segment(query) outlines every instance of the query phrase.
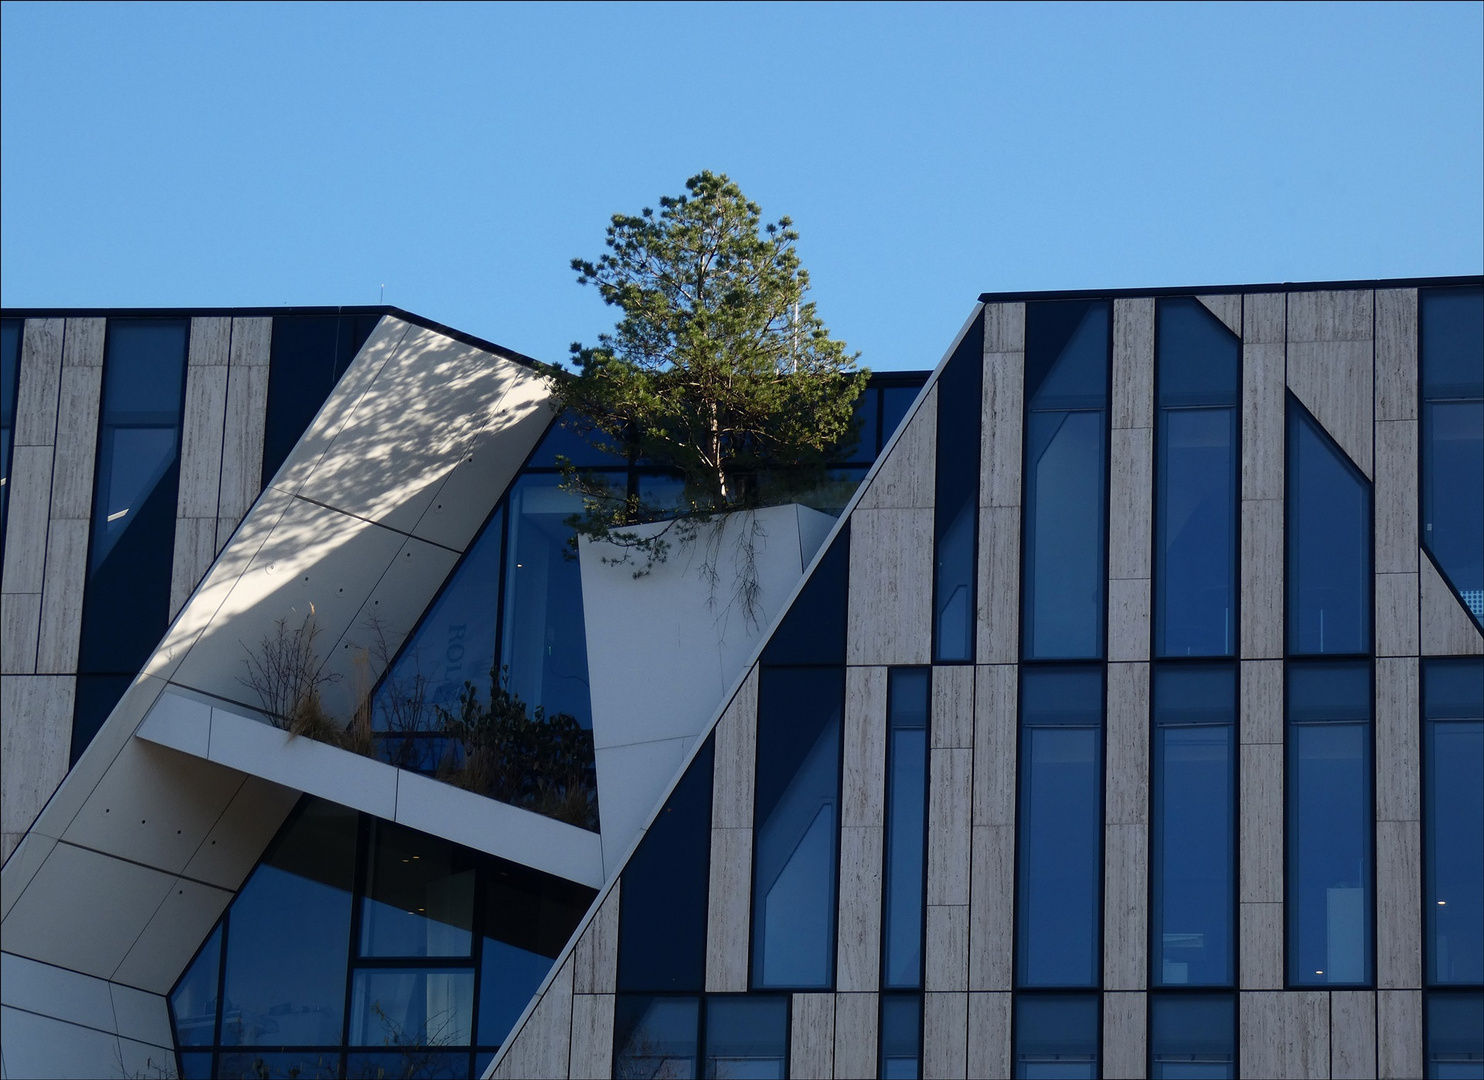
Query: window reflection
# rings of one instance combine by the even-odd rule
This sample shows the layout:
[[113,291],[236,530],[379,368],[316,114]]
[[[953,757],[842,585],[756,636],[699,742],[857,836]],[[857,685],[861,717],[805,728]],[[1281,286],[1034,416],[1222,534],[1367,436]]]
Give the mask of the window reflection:
[[1103,698],[1102,671],[1096,668],[1024,669],[1021,690],[1021,744],[1017,919],[1017,979],[1020,986],[1055,987],[1097,986],[1101,965],[1102,737]]
[[915,1080],[920,1074],[922,998],[915,995],[883,994],[881,1000],[880,1054],[880,1076],[894,1080]]
[[887,759],[887,808],[886,829],[883,980],[885,986],[899,988],[921,987],[927,784],[927,726],[930,668],[902,668],[890,670]]
[[1158,414],[1155,606],[1156,654],[1164,656],[1215,656],[1232,654],[1235,604],[1239,347],[1236,337],[1195,299],[1177,298],[1159,300],[1157,386]]
[[787,1046],[789,1019],[789,1003],[786,997],[767,995],[712,995],[707,998],[704,1070],[705,1080],[754,1080],[782,1080],[787,1074]]
[[1422,540],[1477,622],[1484,628],[1484,288],[1420,290],[1422,394]]
[[1484,1076],[1484,992],[1430,992],[1425,997],[1426,1077],[1441,1080],[1462,1080]]
[[982,317],[975,320],[941,374],[938,385],[935,489],[934,661],[971,661],[974,657],[976,621],[975,586],[975,547],[977,525],[984,331]]
[[[593,890],[307,797],[295,811],[169,997],[177,1046],[195,1048],[181,1056],[181,1068],[222,1075],[470,1075],[475,1057],[486,1060],[506,1037],[592,901]],[[356,1049],[341,1067],[340,1047]]]
[[1015,1002],[1015,1027],[1014,1076],[1028,1080],[1044,1078],[1093,1078],[1098,1076],[1098,998],[1092,995],[1057,995],[1017,994]]
[[696,997],[645,997],[620,994],[615,1001],[615,1039],[614,1076],[624,1078],[652,1078],[658,1080],[693,1080],[697,1077],[699,1001]]
[[1292,663],[1288,664],[1287,819],[1287,902],[1289,983],[1296,985],[1365,985],[1371,981],[1373,841],[1371,738],[1371,682],[1368,662],[1344,663]]
[[1337,446],[1296,400],[1289,398],[1287,494],[1287,647],[1290,654],[1361,654],[1369,651],[1371,639],[1371,486]]
[[828,987],[833,983],[838,833],[839,765],[844,682],[840,668],[762,668],[759,691],[753,919],[753,986],[758,987]]
[[1426,967],[1429,985],[1484,985],[1484,793],[1479,778],[1484,775],[1484,659],[1423,661],[1425,864]]
[[1235,1077],[1235,1051],[1236,1001],[1231,994],[1151,994],[1149,998],[1150,1020],[1150,1080],[1225,1080]]
[[1151,981],[1153,985],[1232,985],[1234,981],[1235,827],[1235,732],[1236,669],[1203,665],[1198,667],[1156,667],[1154,674],[1154,742],[1152,750]]
[[1102,654],[1106,528],[1106,413],[1110,339],[1110,307],[1105,303],[1058,302],[1027,305],[1024,587],[1024,654],[1029,658],[1095,658]]

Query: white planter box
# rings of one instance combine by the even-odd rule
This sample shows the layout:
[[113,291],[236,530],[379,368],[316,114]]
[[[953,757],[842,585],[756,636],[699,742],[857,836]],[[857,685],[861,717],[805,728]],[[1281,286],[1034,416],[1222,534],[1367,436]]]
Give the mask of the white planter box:
[[[633,572],[644,564],[641,554],[629,563],[613,563],[624,551],[604,542],[581,541],[580,560],[598,786],[605,866],[610,874],[642,828],[691,746],[749,660],[836,519],[797,504],[720,517],[687,543],[672,543],[667,559],[637,579]],[[753,542],[758,590],[752,619],[736,598],[741,563],[737,544],[756,523]],[[714,589],[702,575],[708,552],[713,552],[718,576]],[[653,534],[667,527],[657,522],[630,531]]]

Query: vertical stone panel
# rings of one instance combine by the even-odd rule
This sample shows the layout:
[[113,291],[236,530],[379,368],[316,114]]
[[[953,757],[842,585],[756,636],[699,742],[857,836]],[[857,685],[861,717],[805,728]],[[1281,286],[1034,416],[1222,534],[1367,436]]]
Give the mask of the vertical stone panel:
[[1025,348],[1025,304],[1020,302],[986,304],[983,311],[986,354],[1023,352]]
[[573,996],[569,1076],[574,1080],[608,1080],[613,1074],[612,1056],[614,1032],[615,999],[613,994],[579,994]]
[[1106,993],[1103,998],[1103,1029],[1102,1076],[1111,1080],[1142,1080],[1146,1075],[1146,1023],[1147,995],[1143,993],[1115,993]]
[[525,1022],[513,1035],[493,1075],[504,1080],[520,1080],[567,1076],[569,1069],[573,1013],[573,966],[570,956],[564,963]]
[[1109,575],[1108,652],[1111,660],[1141,660],[1149,657],[1152,525],[1153,449],[1152,428],[1125,430],[1115,429],[1111,434],[1110,499]]
[[831,993],[796,993],[792,995],[791,1012],[790,1053],[789,1076],[801,1080],[830,1080],[834,1075],[834,1059],[835,995]]
[[1244,500],[1241,505],[1240,575],[1241,581],[1241,654],[1243,658],[1277,658],[1282,656],[1284,637],[1284,507],[1282,499]]
[[932,669],[931,704],[931,744],[932,748],[972,748],[974,735],[974,693],[975,669],[969,665],[936,666]]
[[884,830],[878,826],[861,827],[844,826],[841,831],[840,890],[836,988],[841,991],[874,991],[878,987],[880,964],[883,875],[882,866]]
[[[716,829],[749,828],[753,825],[756,740],[758,669],[754,665],[715,728],[715,762],[713,776],[712,826]],[[847,679],[847,717],[852,706],[852,683]]]
[[980,663],[1013,664],[1018,660],[1020,624],[1020,507],[995,507],[981,509],[979,513],[980,532],[977,559],[978,604],[976,642],[977,656]]
[[1141,663],[1113,663],[1108,665],[1106,797],[1106,821],[1110,823],[1146,824],[1148,820],[1148,801],[1150,678],[1149,665]]
[[1372,991],[1336,991],[1330,993],[1331,1062],[1329,1075],[1335,1080],[1375,1080],[1377,1073],[1376,993]]
[[217,520],[213,518],[177,518],[170,595],[170,617],[177,615],[210,568],[216,553]]
[[969,909],[967,905],[929,905],[926,910],[926,952],[924,960],[924,986],[931,991],[962,991],[968,988],[969,933]]
[[841,822],[845,827],[864,826],[880,827],[884,825],[887,707],[887,669],[883,667],[851,667],[846,669],[846,692],[841,810]]
[[1287,992],[1245,992],[1239,996],[1239,1054],[1241,1077],[1262,1080],[1298,1078],[1328,1078],[1330,1065],[1328,993],[1323,991]]
[[1375,569],[1378,574],[1404,573],[1412,574],[1418,571],[1418,421],[1377,421],[1375,425],[1375,472],[1374,495],[1375,535]]
[[1243,744],[1284,744],[1283,662],[1275,661],[1245,661],[1240,666],[1240,715],[1239,742]]
[[835,997],[834,1030],[834,1076],[846,1080],[877,1075],[877,1063],[879,999],[875,993],[837,993]]
[[1240,932],[1240,985],[1243,990],[1278,990],[1284,986],[1284,941],[1283,904],[1279,902],[1241,902],[1239,906]]
[[0,674],[34,674],[36,670],[37,651],[40,625],[41,596],[37,594],[17,593],[0,593]]
[[1381,988],[1411,989],[1421,985],[1421,939],[1423,930],[1421,856],[1421,827],[1418,821],[1383,821],[1377,821],[1376,850],[1376,900],[1377,983]]
[[708,909],[706,984],[707,992],[742,992],[748,989],[751,893],[752,830],[748,828],[712,828]]
[[1147,967],[1148,839],[1147,825],[1107,824],[1105,833],[1104,988],[1111,990],[1141,990],[1145,988]]
[[1015,839],[1013,825],[974,826],[973,835],[969,956],[970,989],[996,991],[1010,989],[1013,958],[1014,865]]
[[973,824],[978,825],[1013,825],[1015,820],[1016,782],[1016,755],[1018,712],[1018,668],[1012,664],[979,666],[976,671],[973,801]]
[[22,335],[22,343],[18,378],[13,446],[53,446],[55,438],[65,320],[57,318],[25,320]]
[[265,433],[272,318],[234,318],[228,365],[227,411],[223,434],[221,480],[218,498],[218,524],[217,549],[221,549],[232,532],[251,506],[259,491]]
[[[93,364],[65,364],[60,375],[60,395],[57,408],[57,439],[53,470],[50,515],[52,519],[88,520],[92,509],[98,426],[101,404],[101,367]],[[68,360],[72,358],[72,350],[68,350]]]
[[1132,298],[1114,300],[1111,423],[1113,429],[1147,429],[1153,426],[1155,317],[1155,300],[1151,298]]
[[[228,394],[228,369],[223,365],[196,365],[197,354],[193,348],[186,374],[185,404],[181,434],[181,459],[177,511],[178,518],[213,518],[217,517]],[[196,344],[195,325],[204,320],[192,320],[192,345]]]
[[574,951],[574,992],[578,994],[612,994],[616,988],[616,965],[621,881],[615,883],[584,931]]
[[[981,463],[979,502],[981,507],[1007,507],[1020,506],[1023,415],[1024,350],[986,351],[984,358]],[[986,327],[986,346],[989,346],[989,333]]]
[[967,905],[969,901],[973,751],[968,749],[935,749],[931,751],[927,839],[927,903],[931,905]]
[[16,445],[13,450],[9,482],[12,486],[8,501],[2,589],[6,594],[26,593],[40,595],[43,585],[53,454],[52,446],[28,446]]
[[1377,421],[1414,420],[1418,418],[1418,294],[1416,289],[1376,290],[1375,298],[1375,416]]
[[1284,880],[1282,858],[1284,848],[1283,787],[1283,746],[1279,744],[1249,744],[1240,746],[1240,897],[1243,902],[1281,903],[1283,899],[1282,884]]
[[1011,1075],[1011,995],[1007,993],[971,993],[969,997],[968,1018],[968,1075],[986,1080],[1007,1080]]
[[967,1051],[968,993],[941,993],[929,992],[924,995],[924,1009],[922,1074],[925,1080],[964,1080],[967,1075]]
[[37,670],[42,673],[70,674],[77,671],[80,636],[80,622],[87,571],[89,524],[88,520],[52,519],[48,533],[47,560],[40,610],[40,629],[37,654]]
[[1423,1075],[1422,995],[1419,990],[1383,990],[1377,993],[1378,1063],[1378,1075],[1384,1080],[1409,1080]]
[[929,510],[863,510],[858,507],[851,518],[847,650],[848,664],[927,664],[930,659],[933,539],[933,512]]
[[1375,575],[1375,626],[1376,652],[1378,656],[1416,656],[1420,650],[1419,602],[1419,575],[1415,573],[1380,573]]
[[1381,821],[1415,821],[1420,819],[1420,663],[1415,657],[1407,658],[1381,658],[1376,661],[1376,816]]

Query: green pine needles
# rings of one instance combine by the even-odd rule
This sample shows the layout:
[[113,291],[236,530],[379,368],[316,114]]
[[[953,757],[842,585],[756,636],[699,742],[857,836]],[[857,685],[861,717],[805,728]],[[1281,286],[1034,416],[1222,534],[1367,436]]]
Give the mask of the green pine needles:
[[[727,176],[703,172],[686,181],[686,194],[660,198],[658,213],[647,207],[637,216],[615,215],[606,232],[607,251],[595,262],[573,259],[579,283],[596,285],[604,301],[622,310],[622,320],[593,347],[571,346],[577,371],[556,375],[551,383],[565,421],[613,453],[672,469],[684,479],[684,515],[691,531],[714,515],[787,501],[786,494],[822,477],[829,452],[851,442],[853,405],[868,376],[842,342],[832,338],[808,298],[809,278],[794,250],[798,237],[787,217],[765,226],[760,211]],[[637,537],[623,528],[674,515],[674,503],[651,507],[638,495],[615,490],[568,465],[568,488],[584,495],[585,514],[575,522],[580,533],[644,550],[651,560],[664,557],[664,534]]]

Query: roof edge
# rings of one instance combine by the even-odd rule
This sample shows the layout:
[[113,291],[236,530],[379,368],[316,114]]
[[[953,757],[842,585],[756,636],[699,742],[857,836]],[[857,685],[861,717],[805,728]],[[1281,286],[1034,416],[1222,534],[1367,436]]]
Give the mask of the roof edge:
[[1013,291],[980,293],[979,302],[990,303],[1071,299],[1114,298],[1296,292],[1351,289],[1442,287],[1484,284],[1484,275],[1470,275],[1385,279],[1238,284],[1203,286],[1169,286],[1142,288]]

